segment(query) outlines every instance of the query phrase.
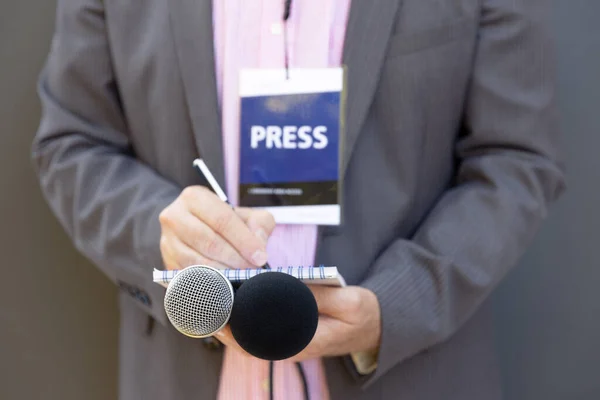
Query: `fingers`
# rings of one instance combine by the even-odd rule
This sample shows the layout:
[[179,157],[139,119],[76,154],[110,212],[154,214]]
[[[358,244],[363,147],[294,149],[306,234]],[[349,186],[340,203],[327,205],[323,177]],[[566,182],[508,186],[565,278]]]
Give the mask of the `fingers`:
[[[233,210],[229,205],[223,202],[211,192],[204,188],[200,187],[192,187],[184,189],[182,196],[188,207],[190,212],[210,228],[216,235],[221,237],[227,242],[249,263],[256,267],[261,267],[267,262],[266,243],[254,233],[249,228],[244,222]],[[210,241],[211,245],[217,246],[217,252],[220,248],[219,240],[212,237]]]
[[178,239],[176,236],[171,235],[169,236],[162,236],[160,246],[164,264],[167,270],[180,270],[192,265],[205,265],[220,269],[228,268],[225,265],[214,260],[209,259],[203,256]]
[[[344,351],[349,352],[378,348],[381,338],[381,313],[378,299],[375,293],[365,288],[357,286],[338,287],[314,286],[309,286],[315,297],[319,311],[319,325],[326,321],[328,326],[318,326],[317,334],[329,335],[329,338],[335,338],[335,342],[329,344],[327,349],[320,348],[319,351],[323,351],[330,355]],[[316,334],[313,346],[319,347],[319,343],[327,343],[327,337],[320,339]],[[331,329],[329,333],[324,331],[327,328]]]
[[340,345],[344,342],[340,341],[348,330],[347,324],[333,318],[326,316],[320,316],[316,332],[313,338],[306,348],[296,355],[289,359],[289,361],[298,362],[323,357],[340,355],[345,354]]
[[319,318],[316,332],[313,338],[307,347],[300,353],[290,359],[290,361],[298,362],[330,355],[337,355],[338,351],[337,346],[344,336],[344,332],[346,332],[348,324],[339,319],[345,312],[345,297],[344,288],[316,285],[308,285],[315,298],[319,312]]
[[347,304],[346,303],[346,298],[348,297],[344,292],[344,288],[315,285],[309,285],[310,288],[315,298],[320,314],[328,315],[333,317],[337,317],[345,313]]
[[173,211],[173,218],[179,222],[174,224],[170,228],[173,234],[182,242],[206,259],[213,260],[220,264],[239,269],[250,268],[255,267],[243,258],[236,249],[221,236],[217,234],[209,227],[186,210],[182,208]]
[[241,269],[262,267],[267,261],[266,246],[267,240],[276,225],[271,213],[262,210],[240,209],[236,212],[213,193],[202,187],[190,187],[185,189],[179,197],[160,214],[159,218],[161,226],[161,252],[167,269],[180,269],[190,265],[201,263],[219,268],[232,268]]
[[271,235],[276,225],[275,219],[271,213],[265,210],[255,210],[241,207],[235,209],[236,213],[241,217],[251,231],[266,243],[268,239]]

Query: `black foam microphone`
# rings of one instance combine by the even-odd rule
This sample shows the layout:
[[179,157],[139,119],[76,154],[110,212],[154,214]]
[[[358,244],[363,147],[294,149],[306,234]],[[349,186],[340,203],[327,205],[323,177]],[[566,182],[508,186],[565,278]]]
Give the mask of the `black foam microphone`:
[[229,322],[233,336],[240,346],[250,354],[261,359],[273,361],[289,358],[301,352],[310,342],[315,334],[318,323],[318,308],[314,296],[308,287],[298,279],[288,274],[277,272],[266,272],[255,276],[244,282],[235,293],[235,298]]

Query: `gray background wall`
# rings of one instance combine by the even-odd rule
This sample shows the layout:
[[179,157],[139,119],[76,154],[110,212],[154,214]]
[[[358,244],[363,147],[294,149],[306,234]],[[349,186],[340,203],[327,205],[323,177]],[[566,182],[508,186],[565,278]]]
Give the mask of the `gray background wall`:
[[518,269],[514,271],[499,289],[495,297],[498,344],[503,363],[507,400],[600,400],[600,234],[600,123],[600,0],[555,0],[560,104],[562,115],[563,143],[568,171],[568,191],[561,201],[553,208],[551,217]]
[[[2,281],[0,288],[0,400],[116,400],[117,331],[116,290],[100,273],[75,252],[41,197],[29,158],[30,143],[39,121],[39,105],[35,91],[35,81],[51,40],[55,0],[0,0],[0,246]],[[4,272],[12,270],[9,282]]]
[[[0,292],[0,399],[103,400],[116,399],[117,331],[118,321],[114,287],[92,266],[74,251],[42,199],[29,162],[29,145],[38,123],[39,109],[34,84],[51,39],[55,1],[5,0],[0,2],[0,250],[3,258],[2,272],[12,269],[11,282],[3,282]],[[596,0],[554,1],[557,10],[556,29],[558,39],[561,105],[565,137],[564,144],[569,170],[569,191],[554,209],[550,219],[522,263],[501,286],[494,297],[499,348],[508,400],[590,400],[600,398],[600,318],[600,276],[597,234],[600,218],[595,212],[600,201],[600,49],[600,2]]]

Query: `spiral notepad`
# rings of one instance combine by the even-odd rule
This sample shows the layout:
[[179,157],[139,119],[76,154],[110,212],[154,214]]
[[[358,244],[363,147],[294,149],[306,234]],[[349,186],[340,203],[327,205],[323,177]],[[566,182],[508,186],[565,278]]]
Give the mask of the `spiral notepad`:
[[[308,284],[313,284],[335,286],[345,286],[346,284],[343,278],[339,273],[336,266],[321,266],[319,267],[281,267],[269,269],[224,269],[219,271],[233,283],[242,282],[262,273],[276,272],[285,273],[293,276]],[[166,288],[171,280],[180,270],[159,270],[155,269],[153,272],[153,281],[161,285]]]

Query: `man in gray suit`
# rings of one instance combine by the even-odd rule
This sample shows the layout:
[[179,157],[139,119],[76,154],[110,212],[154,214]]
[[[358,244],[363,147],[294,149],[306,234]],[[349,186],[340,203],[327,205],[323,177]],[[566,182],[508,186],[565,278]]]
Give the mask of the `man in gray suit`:
[[[354,0],[351,5],[342,59],[348,68],[347,130],[343,158],[343,226],[320,228],[316,263],[338,265],[348,284],[375,294],[379,328],[377,369],[366,375],[358,373],[345,354],[314,354],[324,356],[329,389],[333,399],[492,400],[501,398],[486,298],[524,252],[547,213],[548,205],[563,192],[564,183],[558,154],[548,0]],[[190,166],[201,155],[221,183],[224,179],[219,108],[215,78],[211,0],[130,1],[68,0],[59,1],[55,38],[38,86],[44,113],[32,152],[45,197],[77,247],[121,287],[120,398],[128,400],[215,398],[223,353],[177,333],[167,322],[161,302],[165,291],[151,281],[151,269],[165,267],[160,234],[168,231],[163,212],[174,204],[204,204],[200,219],[210,228],[230,219],[224,206],[217,217],[205,208],[215,198],[196,187],[199,178]],[[210,256],[199,240],[197,255],[249,266],[260,243],[252,240],[248,226],[272,223],[264,214],[248,212],[245,226],[214,231],[232,247]],[[364,344],[356,339],[343,353],[356,350]],[[183,255],[174,263],[187,263]]]

